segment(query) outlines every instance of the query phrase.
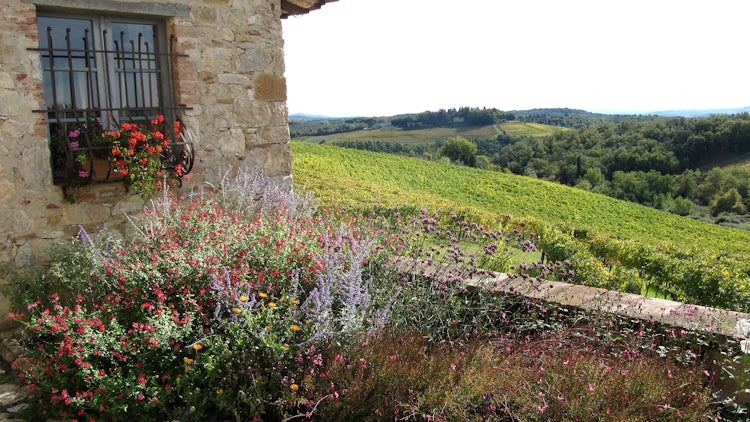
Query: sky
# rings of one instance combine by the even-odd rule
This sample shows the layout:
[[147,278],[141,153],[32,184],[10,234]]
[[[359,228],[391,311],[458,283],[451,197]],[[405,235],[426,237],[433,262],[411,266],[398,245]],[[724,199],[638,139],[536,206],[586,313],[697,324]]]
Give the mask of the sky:
[[283,20],[283,28],[289,112],[334,116],[383,116],[464,107],[496,108],[504,111],[565,107],[597,112],[642,112],[671,110],[736,108],[750,106],[750,34],[747,21],[750,11],[749,0],[399,0],[338,0],[310,13]]

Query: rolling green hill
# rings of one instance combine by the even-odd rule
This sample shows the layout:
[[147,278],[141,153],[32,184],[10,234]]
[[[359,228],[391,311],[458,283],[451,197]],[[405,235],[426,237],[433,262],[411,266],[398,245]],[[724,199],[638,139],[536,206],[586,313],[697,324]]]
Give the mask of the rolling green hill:
[[683,301],[737,310],[750,310],[750,265],[743,257],[750,255],[750,231],[719,226],[687,218],[598,194],[537,179],[387,154],[293,142],[293,174],[296,186],[312,191],[323,201],[363,210],[392,207],[452,211],[495,229],[522,221],[537,234],[540,247],[551,260],[571,259],[574,263],[576,282],[637,293],[652,288]]
[[624,239],[638,239],[652,245],[668,242],[684,247],[701,246],[708,250],[732,251],[743,254],[750,254],[750,232],[712,225],[597,194],[537,179],[397,156],[323,146],[313,146],[293,142],[294,171],[295,183],[306,186],[324,199],[361,206],[369,206],[379,202],[394,206],[407,206],[417,204],[426,207],[468,211],[484,219],[491,219],[508,214],[594,231]]
[[548,136],[561,131],[569,131],[569,128],[530,122],[507,122],[500,125],[500,128],[508,135],[518,137],[518,136],[541,137]]
[[518,122],[508,122],[503,124],[470,127],[466,126],[439,127],[435,128],[406,130],[389,127],[382,129],[375,129],[363,130],[308,137],[304,142],[313,143],[335,143],[339,141],[370,141],[393,142],[405,144],[415,144],[428,143],[453,137],[459,136],[469,139],[483,139],[490,138],[499,134],[507,134],[513,136],[525,136],[538,137],[551,135],[557,132],[571,130],[567,128],[536,123]]

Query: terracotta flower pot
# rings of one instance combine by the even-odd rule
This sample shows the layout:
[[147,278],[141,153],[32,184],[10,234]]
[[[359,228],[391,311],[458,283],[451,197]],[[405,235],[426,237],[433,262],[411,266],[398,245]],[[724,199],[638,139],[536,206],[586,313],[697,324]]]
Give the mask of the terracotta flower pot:
[[83,162],[77,164],[80,177],[89,179],[90,181],[97,182],[121,181],[125,178],[115,170],[110,159],[92,156]]

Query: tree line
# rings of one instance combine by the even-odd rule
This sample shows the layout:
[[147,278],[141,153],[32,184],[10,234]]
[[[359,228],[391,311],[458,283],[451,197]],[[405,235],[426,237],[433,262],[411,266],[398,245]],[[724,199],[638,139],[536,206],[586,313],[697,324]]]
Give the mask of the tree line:
[[396,116],[390,119],[390,124],[399,128],[408,129],[436,127],[442,127],[454,125],[477,126],[489,125],[503,122],[515,119],[515,115],[511,113],[492,108],[483,108],[461,107],[457,109],[441,109],[437,111],[427,111],[413,115]]
[[[731,215],[750,215],[750,166],[718,167],[714,165],[750,153],[750,114],[718,115],[702,118],[643,116],[602,116],[589,113],[590,119],[586,125],[544,137],[519,137],[502,134],[486,139],[453,138],[438,140],[429,144],[410,145],[378,141],[344,141],[336,145],[434,159],[442,156],[460,164],[540,178],[593,191],[683,215],[704,214],[716,217]],[[539,111],[518,116],[527,121],[557,119],[561,121],[567,118],[568,127],[578,125],[584,114],[571,111],[552,114]],[[424,112],[424,122],[446,121],[451,115],[446,109],[438,112]]]
[[478,153],[490,156],[490,162],[500,168],[519,174],[541,178],[596,191],[615,197],[686,215],[692,213],[694,205],[708,208],[714,217],[722,213],[746,214],[750,203],[750,179],[747,166],[720,168],[712,165],[750,153],[750,114],[743,113],[738,115],[716,115],[705,118],[659,118],[648,121],[603,122],[541,138],[502,139],[497,142],[478,142]]

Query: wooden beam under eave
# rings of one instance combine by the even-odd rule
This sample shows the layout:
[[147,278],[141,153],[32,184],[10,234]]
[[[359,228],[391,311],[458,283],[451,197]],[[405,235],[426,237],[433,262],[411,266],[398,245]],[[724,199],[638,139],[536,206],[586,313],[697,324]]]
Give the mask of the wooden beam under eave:
[[315,6],[318,2],[318,0],[286,0],[287,3],[290,3],[301,8],[303,8],[309,10]]
[[309,10],[303,8],[285,1],[282,1],[281,7],[282,19],[292,15],[299,15],[307,13]]
[[287,18],[288,16],[305,14],[313,10],[318,9],[327,3],[330,3],[339,0],[281,0],[281,6],[282,18]]

